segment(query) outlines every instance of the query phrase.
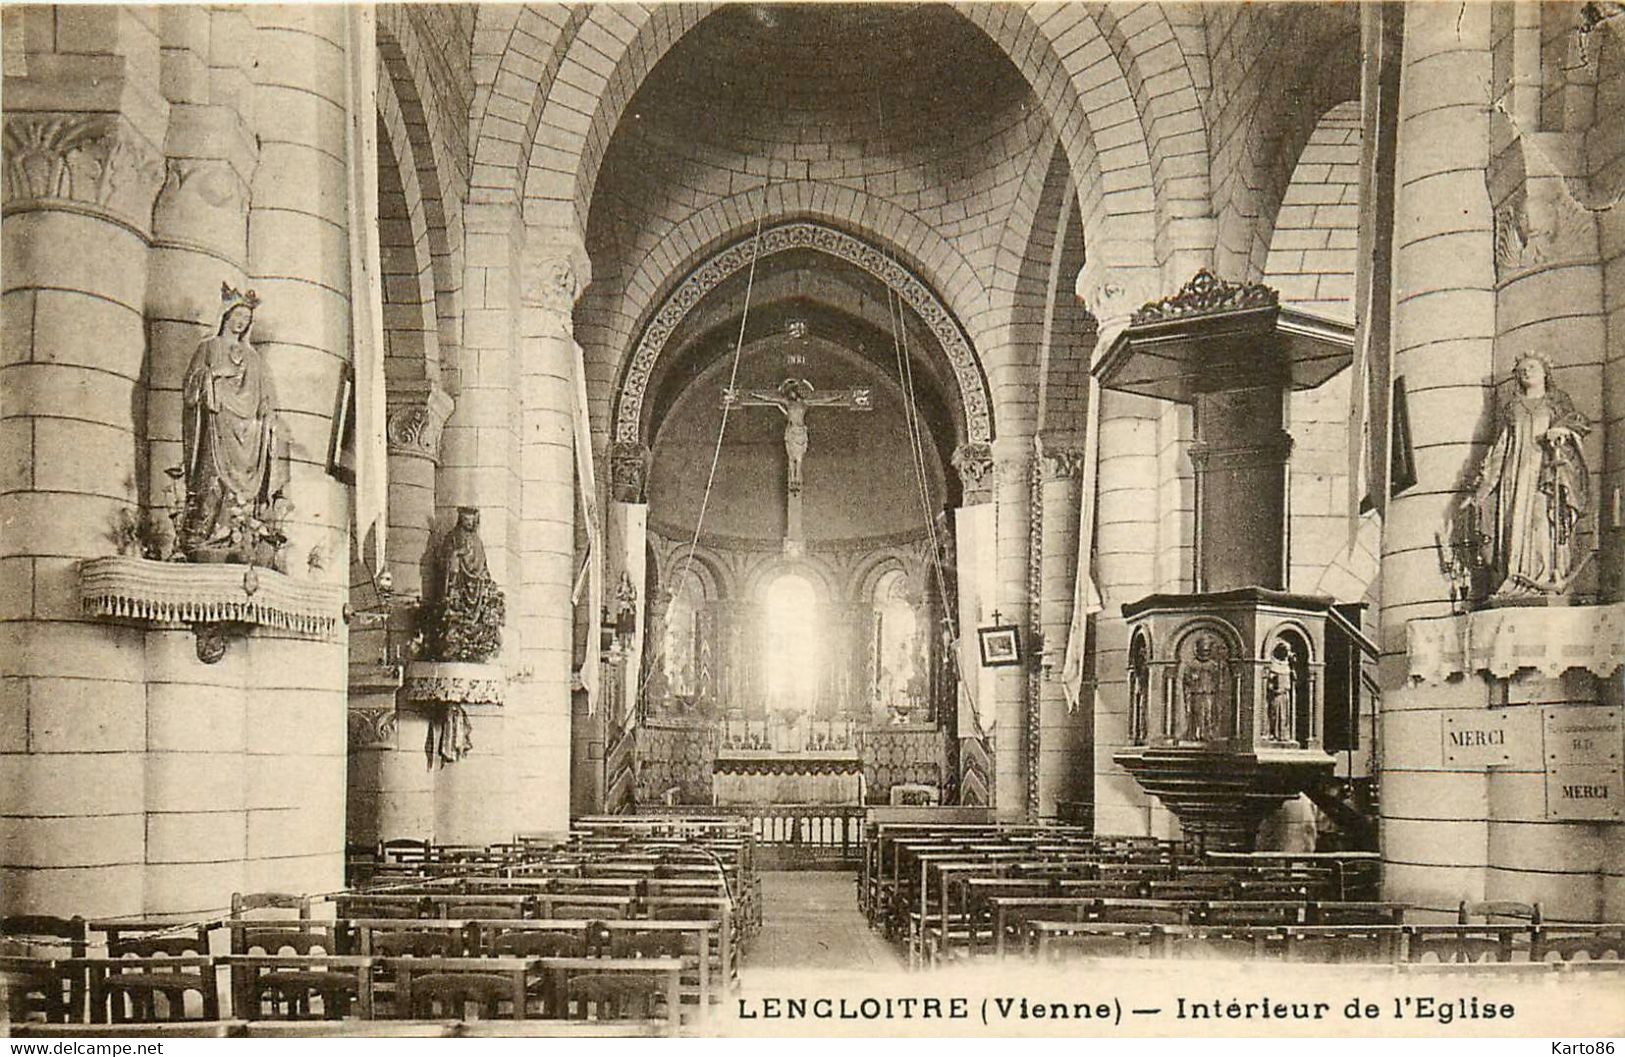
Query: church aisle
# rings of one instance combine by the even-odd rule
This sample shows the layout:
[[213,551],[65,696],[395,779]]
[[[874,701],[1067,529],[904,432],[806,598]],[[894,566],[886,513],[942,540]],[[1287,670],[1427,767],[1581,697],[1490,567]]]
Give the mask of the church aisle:
[[763,926],[742,961],[747,984],[753,970],[796,970],[813,969],[870,972],[898,971],[904,968],[902,960],[868,925],[857,906],[853,873],[828,871],[775,871],[762,873]]

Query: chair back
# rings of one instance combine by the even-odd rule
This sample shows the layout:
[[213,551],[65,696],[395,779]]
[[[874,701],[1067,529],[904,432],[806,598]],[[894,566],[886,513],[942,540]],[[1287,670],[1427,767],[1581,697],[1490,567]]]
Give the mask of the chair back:
[[379,930],[371,932],[369,940],[372,954],[388,957],[401,956],[426,957],[453,957],[462,955],[463,939],[462,932],[440,931],[390,931]]
[[[271,911],[294,910],[294,916],[301,920],[308,920],[311,916],[310,900],[308,896],[290,893],[265,892],[255,893],[234,893],[231,898],[231,908],[230,915],[233,920],[244,920],[249,913],[265,910]],[[286,918],[287,914],[261,915],[261,917]]]
[[564,1015],[566,1019],[606,1021],[653,1018],[662,993],[661,983],[642,974],[590,973],[571,977],[566,983],[564,998]]
[[629,957],[682,957],[688,953],[690,936],[680,932],[652,931],[621,932],[614,935],[611,941],[611,955],[618,958]]
[[[405,983],[408,993],[403,1003],[412,1018],[466,1019],[469,1005],[477,1007],[479,1019],[495,1019],[504,1002],[511,1006],[515,998],[511,977],[497,973],[464,972],[444,972],[411,976]],[[524,1011],[522,1007],[512,1013],[515,1018],[523,1018]]]
[[571,932],[517,930],[502,934],[494,939],[489,953],[496,955],[531,957],[582,957],[586,955],[586,941],[581,935]]

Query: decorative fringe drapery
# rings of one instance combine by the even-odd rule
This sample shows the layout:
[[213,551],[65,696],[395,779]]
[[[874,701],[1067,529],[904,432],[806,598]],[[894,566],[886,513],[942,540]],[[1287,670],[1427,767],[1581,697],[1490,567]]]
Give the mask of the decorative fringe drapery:
[[89,616],[168,623],[241,623],[275,628],[310,638],[331,639],[342,616],[345,592],[341,585],[295,580],[269,569],[240,565],[161,562],[129,557],[108,557],[81,562],[80,593],[82,608]]

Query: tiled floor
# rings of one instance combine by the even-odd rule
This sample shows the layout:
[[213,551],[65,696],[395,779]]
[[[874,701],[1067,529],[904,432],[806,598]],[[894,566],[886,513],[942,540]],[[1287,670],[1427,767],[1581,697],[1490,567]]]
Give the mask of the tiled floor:
[[854,874],[846,872],[810,871],[802,872],[766,872],[762,874],[763,926],[744,958],[743,970],[812,969],[895,972],[903,968],[903,961],[866,922],[857,904]]

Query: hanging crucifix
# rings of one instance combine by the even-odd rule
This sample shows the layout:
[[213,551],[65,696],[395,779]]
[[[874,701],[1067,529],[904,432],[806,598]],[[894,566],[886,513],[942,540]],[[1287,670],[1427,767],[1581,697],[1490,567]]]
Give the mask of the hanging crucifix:
[[723,393],[723,408],[770,406],[779,409],[787,419],[784,437],[787,461],[786,530],[784,542],[785,554],[798,557],[803,551],[801,492],[803,483],[802,464],[809,446],[809,435],[806,420],[807,411],[813,407],[828,407],[864,412],[874,409],[870,389],[853,387],[839,392],[818,395],[806,379],[787,378],[776,390],[742,390],[728,387]]

